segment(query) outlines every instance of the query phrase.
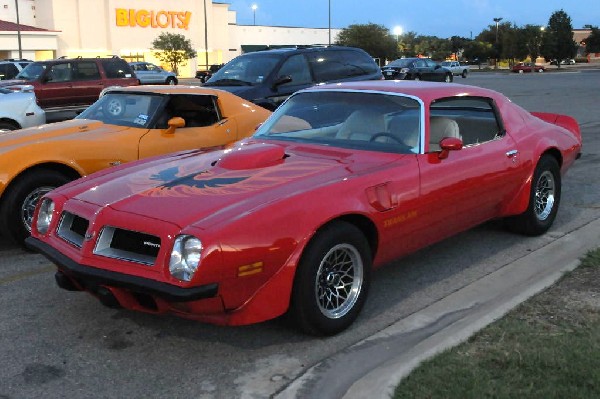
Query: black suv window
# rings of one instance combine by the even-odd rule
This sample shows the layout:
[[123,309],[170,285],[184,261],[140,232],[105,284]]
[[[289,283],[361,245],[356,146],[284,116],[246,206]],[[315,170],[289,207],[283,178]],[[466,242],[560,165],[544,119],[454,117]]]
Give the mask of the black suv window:
[[377,73],[378,69],[373,60],[365,53],[360,51],[344,50],[332,50],[328,51],[319,51],[307,54],[315,76],[315,79],[319,82],[331,81]]
[[278,77],[283,76],[289,76],[292,78],[292,82],[285,84],[288,85],[308,84],[312,83],[312,78],[310,72],[308,63],[306,59],[303,55],[295,55],[290,57],[284,62],[279,71]]
[[101,79],[97,64],[92,61],[84,61],[75,63],[74,68],[73,74],[75,80],[94,80]]
[[132,77],[132,71],[130,67],[124,60],[117,58],[113,58],[109,59],[105,59],[101,60],[102,65],[105,71],[107,78],[119,78]]

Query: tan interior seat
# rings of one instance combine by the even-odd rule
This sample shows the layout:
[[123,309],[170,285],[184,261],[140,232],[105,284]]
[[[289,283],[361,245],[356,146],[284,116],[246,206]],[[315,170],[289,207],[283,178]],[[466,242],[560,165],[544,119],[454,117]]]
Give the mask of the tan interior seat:
[[454,120],[450,118],[437,116],[433,116],[430,118],[429,151],[438,151],[441,149],[439,143],[443,138],[448,137],[461,138],[458,123]]
[[354,140],[363,140],[368,141],[372,138],[374,134],[386,131],[384,115],[380,112],[369,110],[355,110],[345,121],[336,135],[336,138]]

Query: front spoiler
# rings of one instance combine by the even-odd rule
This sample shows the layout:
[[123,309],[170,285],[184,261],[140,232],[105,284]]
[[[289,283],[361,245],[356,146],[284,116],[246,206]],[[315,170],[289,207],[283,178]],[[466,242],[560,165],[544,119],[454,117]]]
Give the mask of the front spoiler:
[[105,286],[122,288],[136,292],[152,295],[173,302],[187,302],[216,297],[219,288],[217,283],[195,287],[185,288],[149,279],[91,267],[77,263],[42,241],[33,237],[29,237],[24,241],[27,247],[43,255],[56,265],[63,272],[79,284],[85,287]]

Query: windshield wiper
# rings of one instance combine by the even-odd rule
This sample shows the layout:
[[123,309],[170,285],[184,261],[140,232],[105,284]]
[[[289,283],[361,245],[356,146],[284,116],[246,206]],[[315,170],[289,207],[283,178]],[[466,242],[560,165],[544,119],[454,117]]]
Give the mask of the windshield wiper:
[[212,82],[208,82],[203,85],[206,86],[250,86],[253,84],[249,82],[236,79],[221,79]]

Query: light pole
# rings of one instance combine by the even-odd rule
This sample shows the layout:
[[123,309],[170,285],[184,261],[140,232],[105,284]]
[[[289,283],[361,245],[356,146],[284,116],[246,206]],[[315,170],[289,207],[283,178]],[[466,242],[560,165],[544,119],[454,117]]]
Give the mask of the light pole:
[[397,50],[399,50],[399,36],[402,35],[403,31],[402,27],[400,26],[395,26],[393,29],[393,34],[395,34],[397,39]]
[[256,25],[256,11],[258,7],[256,4],[253,4],[251,7],[253,11],[253,24]]
[[208,34],[207,23],[208,22],[207,15],[207,11],[206,0],[204,0],[204,13],[205,41],[205,57],[206,69],[208,72],[209,68],[208,43],[207,32]]
[[328,41],[328,45],[331,46],[331,0],[329,0],[328,3]]
[[494,68],[497,69],[498,67],[498,55],[499,57],[498,50],[498,38],[499,22],[504,18],[500,17],[496,17],[498,18],[493,18],[494,23],[495,21],[496,29],[495,41],[496,53],[495,64]]
[[18,43],[19,59],[23,59],[22,52],[21,31],[20,24],[19,11],[18,4],[18,0],[15,0],[16,18],[17,31]]

